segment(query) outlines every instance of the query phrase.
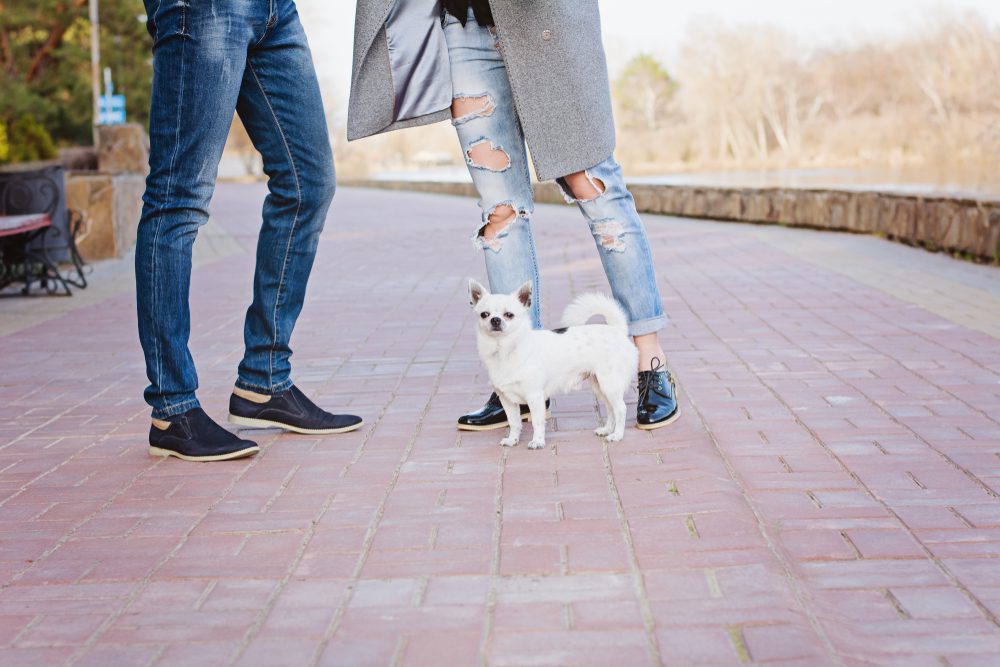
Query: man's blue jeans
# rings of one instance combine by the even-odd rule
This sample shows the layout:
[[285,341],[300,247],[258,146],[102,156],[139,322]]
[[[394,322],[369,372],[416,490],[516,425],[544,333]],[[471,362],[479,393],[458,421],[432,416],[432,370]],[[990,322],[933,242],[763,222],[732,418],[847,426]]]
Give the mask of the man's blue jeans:
[[153,37],[153,82],[150,125],[150,170],[138,232],[136,262],[138,325],[150,384],[144,393],[155,418],[165,418],[197,407],[197,374],[188,346],[190,330],[189,295],[192,245],[200,226],[206,223],[219,163],[235,109],[262,158],[269,185],[258,243],[252,302],[245,318],[245,355],[239,367],[237,386],[269,395],[291,387],[289,339],[303,301],[318,242],[335,187],[335,176],[323,105],[308,45],[293,0],[145,0],[149,29]]

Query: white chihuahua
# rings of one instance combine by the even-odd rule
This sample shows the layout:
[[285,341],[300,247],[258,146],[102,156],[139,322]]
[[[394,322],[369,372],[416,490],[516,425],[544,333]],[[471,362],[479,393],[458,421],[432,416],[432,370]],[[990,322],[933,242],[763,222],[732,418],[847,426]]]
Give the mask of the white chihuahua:
[[[533,431],[529,449],[539,449],[545,446],[546,399],[556,393],[563,393],[576,389],[583,380],[589,380],[595,397],[606,406],[607,420],[594,432],[610,442],[620,441],[624,433],[626,408],[624,396],[636,372],[638,352],[628,335],[627,317],[616,302],[603,294],[586,294],[576,298],[565,310],[562,320],[563,328],[552,331],[533,329],[530,312],[532,289],[530,281],[513,294],[492,294],[476,280],[470,280],[470,296],[478,321],[478,350],[506,414],[510,428],[509,435],[499,443],[505,446],[518,445],[522,425],[520,404],[528,404]],[[603,316],[607,324],[586,324],[592,316]]]

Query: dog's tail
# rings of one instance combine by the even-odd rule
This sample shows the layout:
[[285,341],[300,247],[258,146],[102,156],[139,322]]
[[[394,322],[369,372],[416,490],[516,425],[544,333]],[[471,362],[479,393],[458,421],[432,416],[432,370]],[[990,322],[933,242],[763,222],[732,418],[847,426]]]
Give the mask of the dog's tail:
[[626,315],[618,303],[606,295],[598,293],[588,293],[579,296],[572,301],[564,312],[562,319],[562,325],[566,327],[586,324],[589,319],[594,316],[602,316],[606,321],[608,325],[621,332],[623,336],[628,336],[628,321]]

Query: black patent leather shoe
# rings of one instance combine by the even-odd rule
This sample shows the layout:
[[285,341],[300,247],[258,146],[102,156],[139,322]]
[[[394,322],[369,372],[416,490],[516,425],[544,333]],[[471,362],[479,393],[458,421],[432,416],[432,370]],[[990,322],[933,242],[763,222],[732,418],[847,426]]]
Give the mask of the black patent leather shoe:
[[234,394],[230,396],[229,422],[237,425],[260,428],[276,427],[299,433],[312,435],[341,433],[357,430],[364,422],[359,416],[333,414],[318,407],[294,385],[285,391],[270,397],[266,402],[258,403]]
[[[158,420],[151,426],[149,436],[149,451],[151,455],[165,457],[171,456],[190,461],[219,461],[242,458],[255,455],[260,449],[255,442],[242,439],[225,429],[214,421],[199,407],[164,420]],[[161,428],[161,424],[167,424],[166,428]]]
[[[490,430],[508,427],[508,421],[498,395],[494,392],[483,407],[479,410],[462,416],[458,419],[458,429],[474,431]],[[529,406],[521,404],[520,410],[522,421],[530,418]],[[550,416],[548,412],[550,401],[546,398],[546,419]]]
[[658,358],[654,358],[651,363],[651,369],[647,371],[640,371],[638,378],[639,394],[637,408],[637,427],[646,430],[653,430],[667,425],[675,421],[680,416],[675,383],[669,372],[665,369]]

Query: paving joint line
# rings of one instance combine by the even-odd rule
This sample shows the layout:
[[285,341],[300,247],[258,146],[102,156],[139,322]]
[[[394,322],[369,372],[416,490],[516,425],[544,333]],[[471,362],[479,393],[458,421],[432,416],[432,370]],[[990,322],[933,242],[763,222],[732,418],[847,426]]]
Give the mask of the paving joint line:
[[399,477],[402,467],[407,461],[422,427],[424,417],[437,390],[436,384],[418,419],[413,435],[408,441],[394,469],[390,480],[376,510],[373,522],[370,524],[362,543],[362,549],[354,569],[349,579],[352,583],[348,588],[347,592],[338,607],[328,628],[325,632],[309,664],[313,666],[317,665],[326,647],[338,630],[344,614],[353,596],[353,590],[359,579],[375,536],[384,515],[386,504],[394,489]]
[[[402,467],[408,459],[422,428],[424,419],[439,389],[441,381],[440,371],[437,375],[415,425],[413,434],[407,443],[394,469],[390,480],[377,508],[373,521],[369,525],[362,543],[362,548],[353,572],[349,579],[351,583],[321,639],[309,663],[310,667],[315,667],[321,659],[324,651],[336,634],[348,606],[353,596],[354,587],[359,579],[375,536],[384,515],[386,504],[394,489],[399,477]],[[400,375],[393,395],[380,413],[379,421],[395,398],[405,378],[406,374],[415,362],[416,354],[414,354]],[[457,335],[442,363],[442,370],[451,358],[458,340]],[[427,335],[421,343],[420,348],[432,338],[433,326],[427,328]],[[345,471],[360,457],[358,453],[358,457],[345,464]],[[452,299],[458,289],[452,291]],[[414,281],[415,286],[421,281]]]
[[120,608],[105,619],[89,638],[70,655],[63,664],[68,667],[82,659],[91,648],[99,641],[101,637],[127,610],[144,591],[155,574],[184,546],[195,529],[202,524],[216,506],[221,504],[242,478],[262,460],[252,457],[246,465],[230,482],[215,501],[209,506],[198,520],[186,530],[176,545],[165,556],[161,557],[145,576],[138,583],[126,598]]
[[74,410],[85,405],[98,398],[112,389],[122,384],[124,380],[119,380],[113,382],[96,393],[89,396],[85,399],[67,408],[61,412],[42,423],[28,430],[4,445],[0,446],[0,452],[13,445],[41,429],[55,422]]
[[[877,318],[882,322],[902,329],[909,335],[914,336],[936,347],[942,348],[963,358],[978,368],[983,369],[1000,379],[1000,373],[974,359],[961,350],[949,347],[918,330],[904,326],[898,321],[888,319],[876,310],[866,310],[865,312]],[[999,426],[1000,420],[943,387],[933,382],[930,378],[907,367],[896,357],[885,355],[888,359],[907,372],[917,376],[942,393],[946,394]],[[850,336],[859,343],[880,356],[883,352],[859,338],[855,338],[851,333],[839,325],[836,320],[825,317],[822,311],[811,311],[826,324],[844,334]],[[808,277],[802,272],[798,272],[798,277],[820,290],[821,286],[817,284],[812,273]],[[838,274],[865,288],[872,287],[843,274]],[[977,333],[982,333],[956,322],[945,320],[952,324]],[[856,389],[852,384],[833,371],[829,371],[846,384]],[[947,319],[922,307],[921,309],[940,319]],[[798,300],[782,292],[785,297],[797,302]],[[902,301],[899,297],[889,294],[889,297]],[[810,352],[810,357],[815,358]]]
[[[908,431],[929,449],[937,454],[949,464],[964,475],[994,499],[1000,499],[1000,494],[987,484],[970,470],[936,447],[914,429],[886,410],[882,404],[837,372],[828,368],[826,364],[819,360],[813,352],[791,340],[784,332],[776,328],[766,318],[758,318],[765,326],[792,346],[802,351],[811,359],[823,367],[824,371],[855,391],[888,420]],[[804,424],[794,409],[765,381],[764,377],[754,372],[752,368],[734,348],[723,340],[704,320],[698,317],[702,323],[729,351],[734,357],[738,358],[747,370],[769,389],[772,394],[800,424]],[[886,356],[906,372],[916,375],[932,386],[970,408],[985,415],[982,411],[921,375],[905,367],[894,357]],[[876,348],[858,338],[853,337],[851,333],[830,322],[819,312],[809,311],[826,324],[857,341],[873,352],[881,354]],[[735,300],[739,300],[732,290],[716,281],[712,281]],[[1000,425],[995,418],[987,416],[989,420]],[[976,366],[982,368],[981,364],[970,359]],[[787,298],[799,302],[786,294],[782,292]]]
[[492,647],[493,635],[493,625],[495,621],[495,610],[497,603],[497,584],[500,578],[501,546],[501,539],[503,516],[503,493],[506,465],[510,448],[501,446],[501,452],[497,465],[497,479],[495,487],[494,504],[494,521],[492,537],[492,545],[490,577],[482,634],[479,649],[479,664],[483,667],[487,667],[489,663],[488,657]]
[[[398,396],[398,392],[404,381],[406,374],[415,363],[415,354],[400,374],[390,393],[389,398],[379,410],[371,425],[365,432],[361,441],[350,459],[341,470],[339,477],[344,478],[353,466],[359,461],[365,450],[365,446],[374,434],[378,425],[387,412],[389,407]],[[372,327],[368,335],[362,341],[368,342],[379,327]],[[421,281],[416,279],[407,295],[411,295]],[[341,368],[354,356],[352,352],[337,369]],[[429,332],[421,343],[422,347],[431,337]],[[433,327],[428,327],[427,332],[432,331]],[[443,368],[448,359],[441,363]]]
[[263,626],[291,578],[300,564],[309,544],[315,535],[317,525],[335,501],[337,494],[332,492],[326,499],[314,519],[310,521],[298,546],[295,554],[285,573],[275,586],[262,608],[255,617],[254,621],[246,631],[238,649],[228,664],[235,664],[244,654]]
[[808,623],[825,649],[828,655],[836,665],[843,667],[844,663],[818,618],[807,604],[803,584],[797,576],[786,558],[773,540],[763,516],[757,504],[752,500],[745,484],[719,443],[704,414],[690,392],[684,392],[688,401],[717,452],[732,481],[737,487],[746,504],[754,515],[759,533],[764,540],[768,549],[779,566],[792,594],[806,618]]
[[[102,512],[116,500],[129,490],[144,476],[155,469],[163,463],[164,459],[158,457],[152,464],[142,469],[130,480],[99,507],[82,519],[52,545],[36,558],[25,568],[16,573],[0,586],[0,592],[15,584],[23,576],[48,558],[66,543],[72,539],[75,534],[96,516]],[[115,431],[112,431],[90,445],[78,451],[42,475],[32,480],[33,482],[54,471],[73,460],[77,456],[111,437]],[[26,490],[26,486],[8,499],[12,498]]]
[[607,483],[612,496],[628,555],[630,569],[632,574],[634,591],[642,614],[644,632],[647,642],[647,650],[656,664],[663,665],[664,663],[658,640],[655,631],[655,621],[645,585],[643,573],[635,553],[634,542],[614,476],[614,469],[609,450],[608,442],[602,438],[602,455]]
[[[993,627],[994,632],[1000,633],[1000,621],[994,613],[972,593],[930,549],[892,507],[871,490],[855,472],[849,468],[837,454],[819,437],[817,433],[802,420],[773,387],[761,376],[755,373],[749,363],[705,321],[699,317],[703,325],[744,367],[789,413],[797,425],[808,433],[811,439],[823,449],[851,478],[860,489],[886,511],[906,532],[916,543],[924,554],[955,588],[959,589]],[[702,415],[702,421],[707,427],[707,423]],[[928,444],[933,451],[939,451],[932,447]],[[950,458],[942,455],[949,462]]]

